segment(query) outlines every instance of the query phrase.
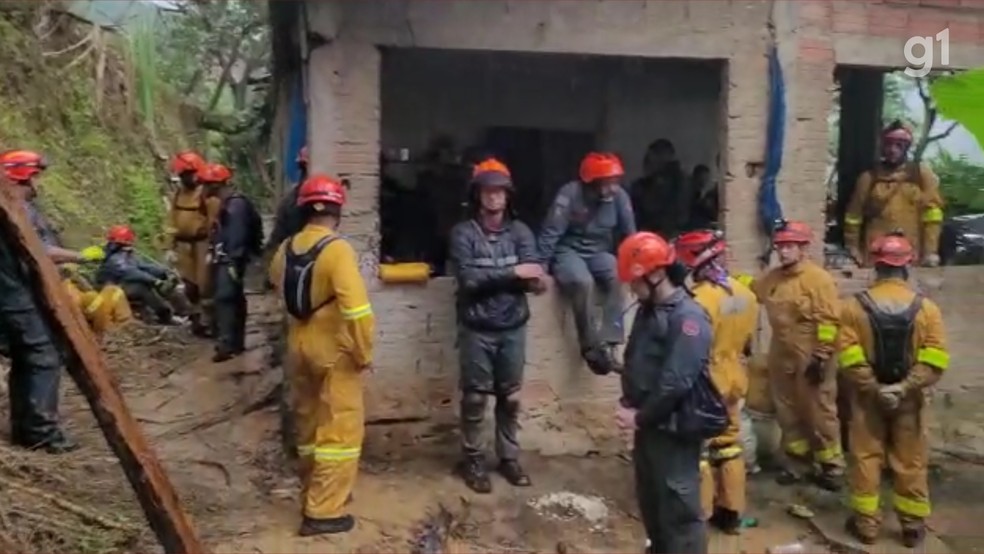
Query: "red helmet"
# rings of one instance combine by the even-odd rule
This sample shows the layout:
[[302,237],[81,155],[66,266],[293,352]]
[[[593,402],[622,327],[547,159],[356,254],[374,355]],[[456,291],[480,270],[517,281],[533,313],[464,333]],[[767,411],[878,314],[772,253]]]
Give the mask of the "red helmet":
[[909,144],[913,143],[913,134],[907,127],[900,123],[894,123],[883,130],[882,135],[883,142],[903,142]]
[[901,232],[893,232],[875,239],[871,244],[869,250],[869,254],[874,264],[882,264],[895,267],[903,267],[909,265],[914,260],[914,250],[910,242],[905,238]]
[[812,242],[813,238],[813,234],[811,229],[806,223],[799,221],[790,221],[782,220],[777,225],[772,239],[774,244],[790,243],[801,244],[808,244]]
[[198,153],[189,150],[178,153],[172,161],[171,166],[172,173],[179,175],[188,172],[198,172],[204,167],[206,163],[202,157]]
[[113,225],[107,232],[107,242],[128,246],[132,246],[135,242],[136,238],[134,231],[129,227],[125,225]]
[[337,180],[324,174],[315,174],[302,183],[298,192],[297,205],[302,206],[313,205],[323,203],[335,204],[339,206],[344,206],[346,199],[346,191],[344,186]]
[[674,250],[667,241],[655,233],[647,232],[638,232],[624,239],[618,248],[617,259],[617,266],[618,278],[624,282],[629,282],[642,277],[657,269],[667,267],[675,263],[676,257]]
[[307,146],[303,146],[296,157],[295,162],[300,165],[305,165],[305,166],[309,164],[309,151]]
[[723,233],[712,230],[697,230],[682,234],[674,242],[676,257],[690,269],[695,269],[725,252],[726,248]]
[[600,179],[613,178],[619,178],[623,177],[625,173],[623,165],[618,156],[612,153],[603,153],[593,152],[586,155],[580,164],[579,173],[580,180],[585,183],[590,183]]
[[42,156],[37,152],[26,150],[10,150],[0,154],[0,163],[7,178],[18,183],[29,181],[33,177],[43,171],[47,166]]
[[473,170],[472,181],[473,183],[484,186],[497,186],[508,187],[512,185],[511,174],[507,166],[498,160],[493,158],[489,158],[475,165]]
[[197,173],[197,178],[200,183],[207,184],[223,184],[229,181],[232,177],[232,173],[229,168],[221,164],[215,163],[210,163],[203,166]]

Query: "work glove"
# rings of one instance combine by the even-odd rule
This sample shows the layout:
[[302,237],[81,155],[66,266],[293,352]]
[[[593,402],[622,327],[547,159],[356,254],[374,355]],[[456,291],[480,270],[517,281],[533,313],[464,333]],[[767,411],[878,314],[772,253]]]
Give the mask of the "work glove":
[[904,388],[902,384],[895,384],[891,385],[885,385],[880,387],[878,393],[879,404],[887,411],[895,411],[900,405],[904,392]]
[[93,263],[100,262],[105,259],[105,251],[102,246],[95,245],[97,246],[90,246],[83,249],[80,253],[81,258],[86,262]]
[[826,361],[814,355],[806,369],[805,375],[808,383],[815,386],[823,382],[825,376],[826,366]]
[[230,265],[227,268],[228,275],[230,276],[233,281],[239,281],[240,277],[239,273],[234,266]]
[[172,286],[170,280],[165,278],[166,279],[158,279],[154,282],[153,286],[156,291],[162,295],[166,295],[169,290]]
[[940,264],[940,257],[936,254],[927,254],[923,259],[923,266],[928,267],[938,267]]
[[167,250],[164,255],[164,259],[167,264],[172,265],[178,261],[178,257],[177,253],[173,250]]

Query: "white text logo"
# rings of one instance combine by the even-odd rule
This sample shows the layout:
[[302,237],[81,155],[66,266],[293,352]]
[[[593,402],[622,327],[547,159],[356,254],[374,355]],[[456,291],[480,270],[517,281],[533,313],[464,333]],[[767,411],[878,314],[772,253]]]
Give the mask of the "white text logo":
[[945,28],[934,36],[914,36],[909,38],[904,45],[904,58],[909,66],[903,71],[907,76],[915,78],[925,77],[932,71],[935,59],[935,42],[939,42],[940,50],[940,63],[945,67],[949,65],[949,28]]

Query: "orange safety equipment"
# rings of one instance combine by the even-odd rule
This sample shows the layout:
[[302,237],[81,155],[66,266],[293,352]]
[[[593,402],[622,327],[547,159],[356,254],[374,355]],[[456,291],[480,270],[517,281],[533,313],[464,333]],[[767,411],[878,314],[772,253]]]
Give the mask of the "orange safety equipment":
[[297,202],[297,206],[305,206],[320,203],[325,203],[336,204],[339,206],[344,206],[346,199],[346,194],[345,187],[337,180],[324,174],[316,174],[306,179],[298,191]]
[[698,230],[685,233],[679,236],[674,242],[675,249],[677,258],[689,268],[694,269],[724,253],[726,249],[726,245],[723,234],[719,231],[709,230]]
[[192,151],[184,151],[177,154],[172,161],[171,166],[172,172],[177,175],[188,172],[199,172],[206,164],[205,160],[198,154]]
[[232,173],[230,169],[222,164],[214,163],[208,163],[198,170],[197,177],[199,182],[205,184],[222,184],[228,182],[232,177]]
[[603,153],[593,152],[586,155],[580,164],[579,173],[580,180],[585,183],[591,183],[600,179],[613,178],[622,178],[625,174],[624,167],[618,156],[612,153]]
[[298,165],[305,165],[305,166],[309,164],[309,151],[307,146],[303,146],[300,150],[295,160]]
[[640,278],[659,268],[664,268],[673,264],[676,259],[675,251],[666,240],[654,233],[648,232],[638,232],[626,238],[620,245],[617,254],[617,266],[618,278],[623,282],[627,283]]
[[128,246],[132,246],[135,242],[136,236],[134,232],[130,227],[123,225],[113,225],[107,232],[106,242]]
[[27,181],[47,168],[47,166],[42,156],[37,152],[26,150],[11,150],[0,154],[0,163],[6,176],[13,181],[18,183]]
[[903,267],[909,265],[914,260],[914,250],[911,243],[900,233],[892,233],[878,238],[873,241],[869,249],[869,254],[872,260],[876,264],[882,264],[897,267]]
[[913,143],[913,135],[911,131],[904,126],[898,125],[892,125],[883,130],[882,137],[883,142],[903,142],[909,144]]
[[806,223],[799,221],[791,221],[781,220],[777,225],[773,237],[773,243],[778,244],[786,243],[805,244],[810,244],[813,240],[813,235],[812,230]]
[[472,183],[485,186],[500,186],[507,187],[512,184],[512,180],[510,171],[507,166],[498,160],[493,158],[489,158],[476,165],[473,170]]

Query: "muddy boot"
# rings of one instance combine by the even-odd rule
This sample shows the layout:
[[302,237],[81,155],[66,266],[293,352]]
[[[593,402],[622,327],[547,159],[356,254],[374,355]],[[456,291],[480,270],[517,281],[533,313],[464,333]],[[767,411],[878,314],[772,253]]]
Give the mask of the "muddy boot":
[[586,348],[582,352],[582,357],[590,369],[594,374],[602,376],[610,373],[618,369],[618,365],[611,354],[605,347],[595,347]]
[[811,474],[811,480],[820,488],[833,492],[839,492],[843,485],[843,469],[837,466],[827,465],[821,465],[820,469]]
[[848,534],[863,544],[867,545],[871,545],[877,542],[878,529],[874,526],[862,522],[856,514],[848,517],[845,523],[845,529]]
[[498,473],[508,482],[512,485],[518,487],[527,487],[531,486],[531,479],[525,472],[517,460],[502,460],[497,469]]
[[491,492],[492,488],[491,483],[485,463],[484,459],[480,458],[471,458],[461,462],[458,467],[458,472],[461,477],[467,486],[475,492],[481,494],[487,494]]
[[736,535],[740,534],[742,520],[737,512],[723,508],[715,507],[714,511],[708,522],[714,527],[726,534],[731,535]]
[[915,548],[924,542],[926,533],[925,525],[921,523],[906,522],[902,524],[901,540],[903,545],[907,548]]
[[212,336],[210,327],[203,322],[201,314],[192,314],[190,317],[192,334],[200,338],[211,338]]
[[219,347],[216,351],[212,358],[212,363],[221,363],[229,360],[243,353],[246,349],[230,349],[223,347]]
[[348,532],[354,528],[355,520],[353,516],[349,515],[345,515],[336,518],[322,519],[316,519],[304,516],[303,520],[298,532],[299,536],[306,537],[327,534],[338,534]]
[[775,480],[776,483],[783,486],[787,486],[799,483],[801,479],[799,475],[793,471],[789,469],[782,469],[778,475]]
[[48,440],[32,445],[25,445],[29,450],[42,451],[48,454],[57,455],[68,453],[78,450],[81,446],[76,442],[68,438],[60,432],[57,435]]

